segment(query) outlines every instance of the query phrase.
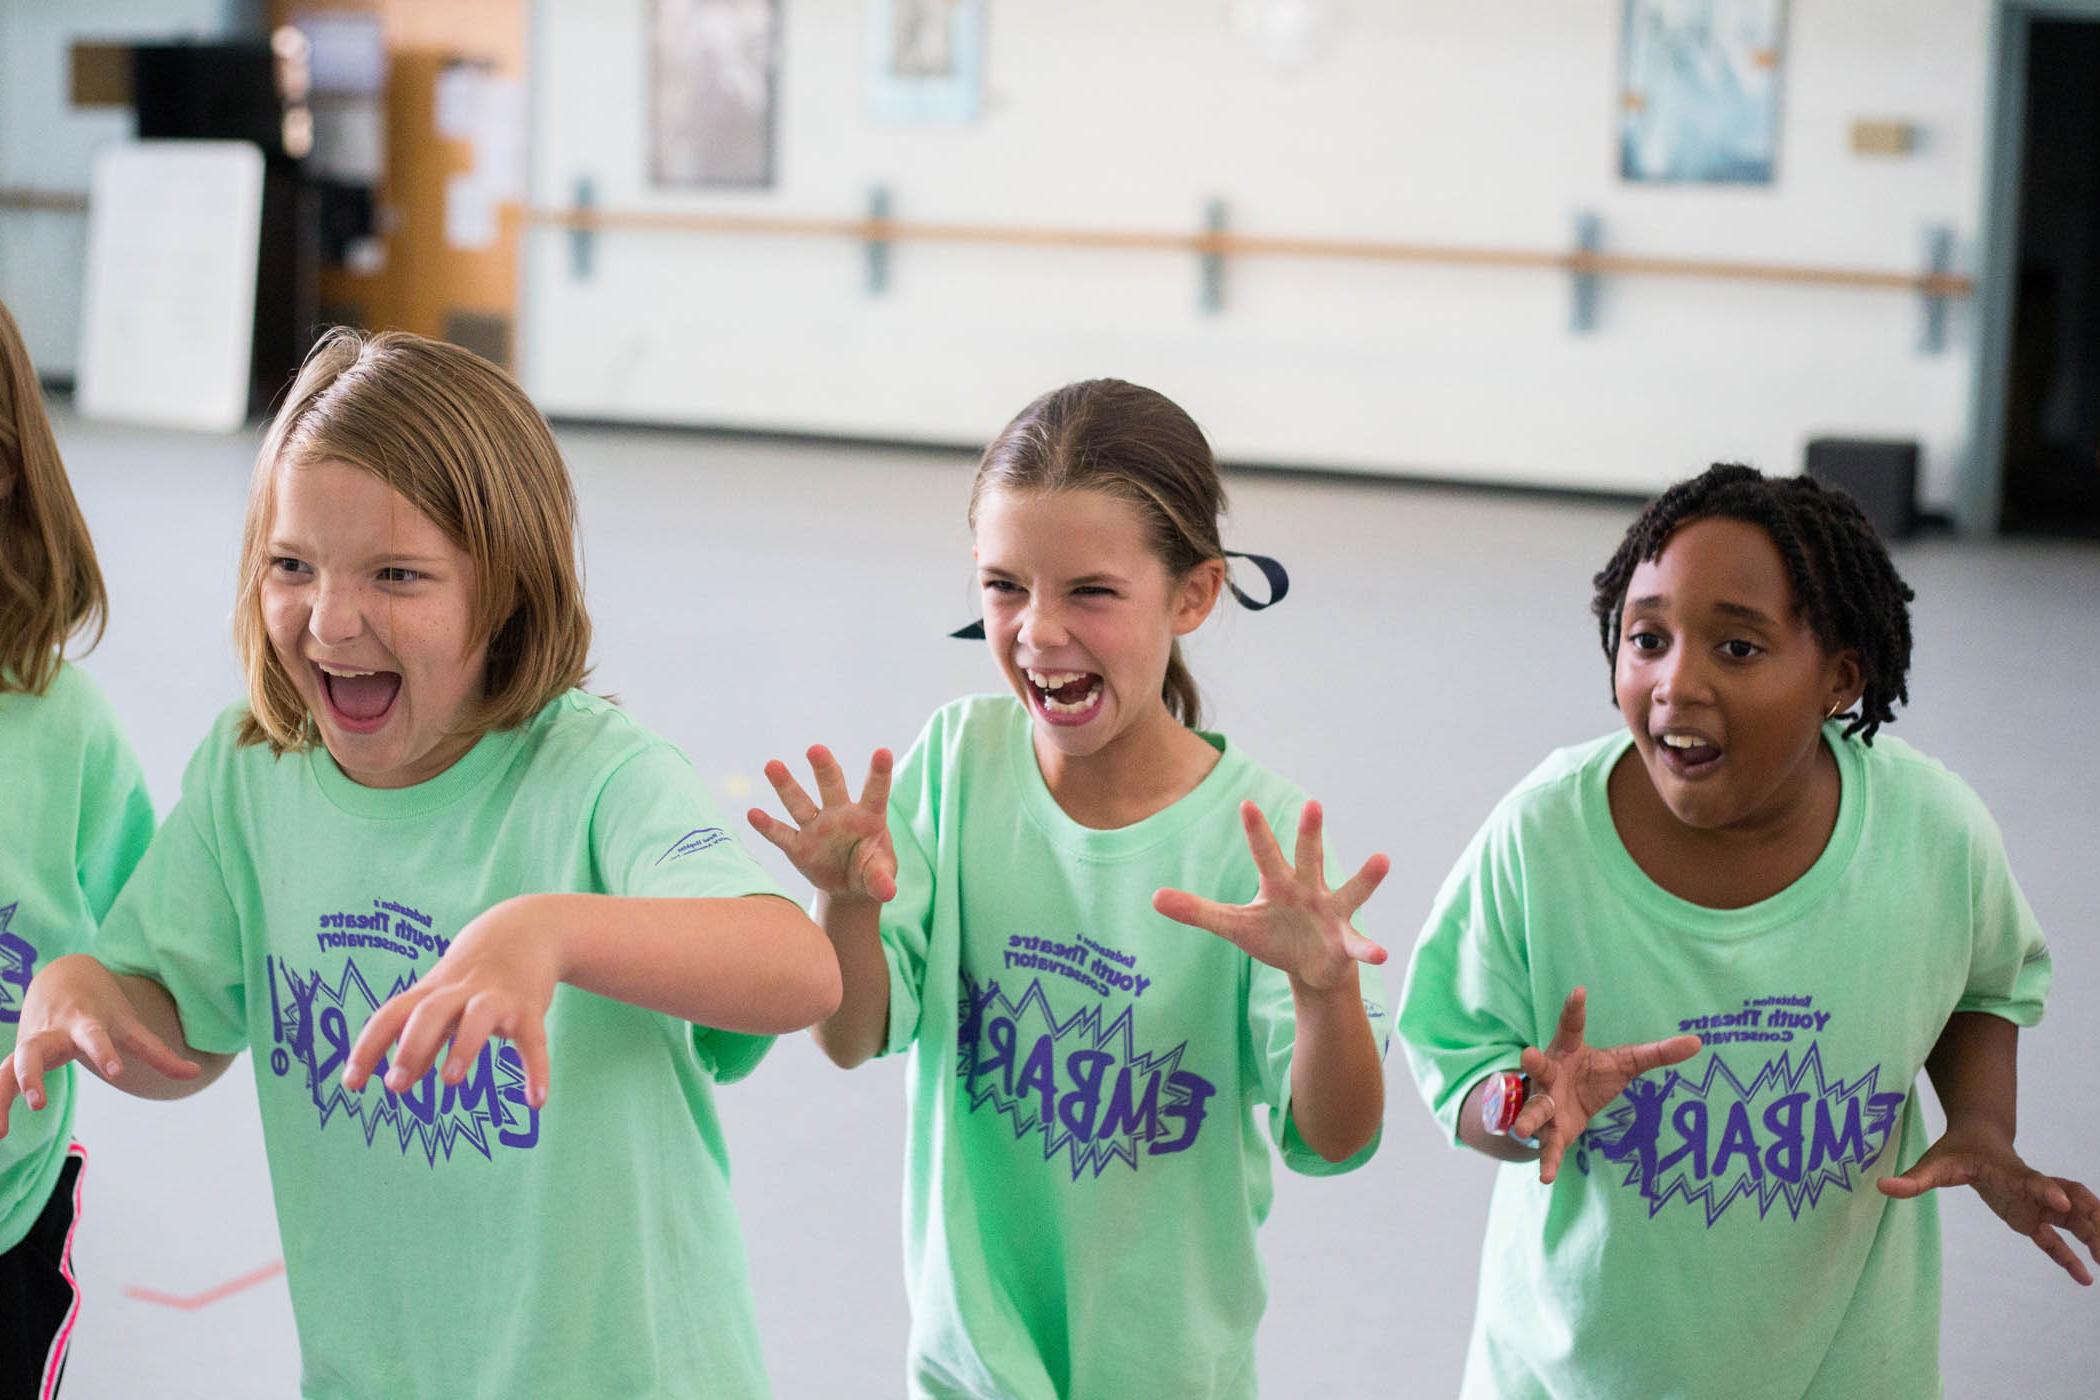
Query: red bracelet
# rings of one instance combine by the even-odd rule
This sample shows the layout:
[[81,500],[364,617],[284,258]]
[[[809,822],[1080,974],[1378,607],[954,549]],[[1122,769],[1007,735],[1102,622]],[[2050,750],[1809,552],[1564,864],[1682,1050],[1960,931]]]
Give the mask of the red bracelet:
[[1488,1133],[1498,1135],[1509,1133],[1528,1096],[1528,1077],[1517,1072],[1503,1071],[1492,1076],[1482,1099],[1482,1123]]

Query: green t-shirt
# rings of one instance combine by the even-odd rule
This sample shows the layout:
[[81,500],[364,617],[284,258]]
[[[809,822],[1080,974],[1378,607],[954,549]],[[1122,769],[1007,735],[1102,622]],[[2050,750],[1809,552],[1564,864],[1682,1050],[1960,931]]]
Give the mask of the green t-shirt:
[[2008,868],[1998,832],[1976,795],[1939,764],[1889,736],[1867,747],[1826,727],[1842,785],[1836,826],[1820,859],[1788,889],[1746,909],[1712,910],[1669,895],[1644,875],[1618,838],[1607,798],[1607,777],[1632,740],[1627,732],[1554,754],[1496,808],[1443,887],[1412,959],[1397,1026],[1421,1091],[1448,1134],[1472,1085],[1551,1036],[1566,993],[1588,987],[1588,1042],[1603,1046],[1696,1032],[1705,1044],[1693,1060],[1640,1078],[1590,1126],[1552,1187],[1540,1186],[1535,1164],[1506,1164],[1496,1174],[1464,1391],[1467,1397],[1712,1397],[1739,1400],[1938,1395],[1939,1233],[1936,1200],[1890,1201],[1872,1183],[1912,1163],[1928,1144],[1914,1081],[1954,1011],[1983,1011],[2029,1026],[2039,1019],[2051,965],[2038,927]]
[[546,1015],[553,1089],[544,1110],[525,1105],[521,1059],[509,1044],[491,1045],[459,1087],[442,1086],[434,1070],[405,1094],[388,1091],[377,1072],[358,1094],[343,1089],[340,1066],[373,1009],[429,971],[464,925],[505,898],[534,891],[705,898],[779,892],[725,830],[686,759],[604,701],[571,690],[519,729],[487,735],[442,775],[404,790],[368,789],[346,778],[322,748],[282,756],[233,742],[240,711],[228,712],[190,762],[181,798],[104,927],[96,950],[112,967],[157,978],[175,998],[190,1043],[217,1053],[250,1048],[309,1397],[757,1396],[767,1389],[712,1087],[749,1072],[771,1040],[709,1030],[563,984]]
[[[1271,1204],[1270,1139],[1295,1169],[1324,1174],[1360,1165],[1377,1143],[1342,1165],[1326,1163],[1301,1142],[1288,1117],[1294,1014],[1287,978],[1214,935],[1156,915],[1150,897],[1166,885],[1237,903],[1252,899],[1259,884],[1236,809],[1252,797],[1291,848],[1303,794],[1212,734],[1220,759],[1192,793],[1143,821],[1113,831],[1082,828],[1061,810],[1040,776],[1026,712],[1011,696],[961,700],[938,711],[899,768],[889,816],[899,861],[898,896],[885,908],[881,934],[890,969],[889,1053],[910,1048],[906,1223],[907,1270],[913,1315],[908,1381],[913,1395],[1038,1400],[1252,1396],[1255,1390],[1254,1336],[1267,1291],[1254,1237]],[[1382,1050],[1389,1026],[1380,979],[1366,967],[1361,990]]]
[[[140,766],[103,694],[79,667],[62,663],[44,694],[0,693],[0,898],[0,1057],[13,1054],[23,999],[32,977],[56,958],[84,950],[153,835],[153,814]],[[62,1167],[74,1109],[74,1071],[70,1064],[47,1077],[47,1107],[35,1113],[18,1101],[11,1115],[9,1135],[0,1141],[0,1252],[13,1248],[27,1233],[47,1201]]]

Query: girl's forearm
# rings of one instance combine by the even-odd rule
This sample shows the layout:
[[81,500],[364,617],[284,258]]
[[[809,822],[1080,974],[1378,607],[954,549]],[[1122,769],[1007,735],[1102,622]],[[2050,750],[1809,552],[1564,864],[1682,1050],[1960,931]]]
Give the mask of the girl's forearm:
[[1291,1072],[1291,1117],[1300,1138],[1326,1161],[1344,1162],[1372,1141],[1382,1122],[1384,1095],[1382,1067],[1356,979],[1350,977],[1332,989],[1314,991],[1292,981],[1296,1026]]
[[201,1051],[188,1043],[173,998],[159,982],[144,976],[118,973],[112,975],[143,1026],[177,1054],[198,1064],[200,1074],[188,1079],[171,1078],[149,1064],[143,1056],[117,1047],[124,1069],[114,1078],[102,1073],[99,1067],[83,1058],[81,1066],[123,1092],[144,1099],[166,1101],[191,1096],[215,1081],[234,1059],[233,1055]]
[[765,1035],[789,1034],[831,1014],[839,999],[839,972],[826,939],[801,910],[783,898],[760,896],[725,898],[653,898],[584,894],[537,894],[509,900],[510,917],[531,919],[555,937],[560,980],[598,994],[720,1030]]
[[813,1036],[824,1053],[842,1068],[853,1068],[880,1053],[888,1037],[889,970],[880,942],[880,903],[865,898],[834,898],[820,893],[816,902],[816,917],[835,953],[842,983],[842,994],[835,1012],[814,1026]]
[[2012,1143],[2016,1128],[2018,1027],[2004,1018],[1986,1013],[1957,1012],[1952,1016],[1926,1061],[1926,1070],[1945,1113],[1948,1134],[1986,1132]]

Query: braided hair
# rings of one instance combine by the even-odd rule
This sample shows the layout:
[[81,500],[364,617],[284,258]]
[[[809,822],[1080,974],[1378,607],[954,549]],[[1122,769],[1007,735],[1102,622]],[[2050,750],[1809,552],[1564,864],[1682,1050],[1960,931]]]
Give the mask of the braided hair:
[[1864,691],[1844,733],[1870,743],[1880,725],[1894,721],[1894,705],[1907,703],[1912,631],[1908,605],[1915,595],[1898,574],[1881,540],[1850,495],[1805,476],[1769,477],[1748,466],[1724,463],[1676,484],[1649,503],[1627,531],[1610,562],[1594,577],[1592,606],[1606,658],[1615,669],[1620,642],[1620,622],[1631,577],[1641,563],[1657,560],[1675,531],[1698,519],[1725,518],[1757,525],[1772,539],[1784,563],[1799,613],[1828,652],[1855,651],[1864,677]]

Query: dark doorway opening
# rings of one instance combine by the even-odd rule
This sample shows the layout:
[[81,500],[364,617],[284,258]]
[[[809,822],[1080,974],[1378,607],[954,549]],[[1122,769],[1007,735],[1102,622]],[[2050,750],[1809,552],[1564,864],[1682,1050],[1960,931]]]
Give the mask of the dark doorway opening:
[[2008,531],[2100,538],[2100,22],[2035,20],[2029,35],[2026,109],[2020,171],[2020,208],[2007,387],[2001,526]]

